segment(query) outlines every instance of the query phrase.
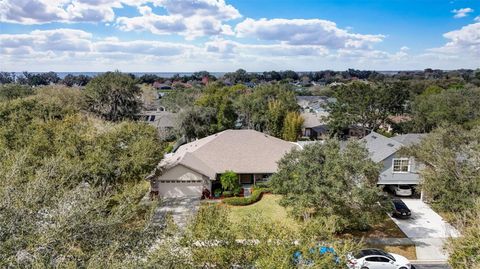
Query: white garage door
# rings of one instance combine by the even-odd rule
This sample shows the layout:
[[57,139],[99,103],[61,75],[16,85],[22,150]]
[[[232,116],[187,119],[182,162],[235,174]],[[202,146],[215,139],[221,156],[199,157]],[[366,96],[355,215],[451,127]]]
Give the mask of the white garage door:
[[189,181],[175,180],[161,180],[158,184],[159,195],[165,197],[201,197],[203,189],[203,184],[202,180],[193,180]]

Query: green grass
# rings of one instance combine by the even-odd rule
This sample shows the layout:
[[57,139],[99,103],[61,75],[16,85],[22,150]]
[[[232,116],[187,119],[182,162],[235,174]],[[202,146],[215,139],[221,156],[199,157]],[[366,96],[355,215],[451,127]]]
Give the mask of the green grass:
[[291,228],[293,230],[299,229],[300,225],[297,221],[288,215],[287,210],[283,207],[279,205],[280,195],[264,194],[261,200],[251,205],[245,206],[227,206],[230,210],[230,218],[233,223],[240,223],[243,219],[251,217],[258,218],[263,218],[270,221],[283,223],[287,227]]
[[[230,210],[230,220],[235,224],[240,224],[245,218],[251,218],[259,220],[263,219],[267,222],[274,222],[281,223],[292,231],[298,231],[302,225],[301,221],[296,220],[288,215],[288,210],[278,204],[282,195],[264,194],[261,200],[251,205],[245,206],[234,206],[226,205]],[[364,231],[345,232],[337,237],[342,238],[405,238],[406,236],[390,218],[386,215],[385,220],[373,226],[371,230]]]

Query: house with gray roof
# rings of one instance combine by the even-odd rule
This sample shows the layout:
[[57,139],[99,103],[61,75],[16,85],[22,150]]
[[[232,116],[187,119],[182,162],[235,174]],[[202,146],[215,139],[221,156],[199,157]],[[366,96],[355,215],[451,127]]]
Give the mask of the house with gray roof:
[[277,163],[286,153],[295,148],[300,148],[297,144],[279,139],[254,130],[226,130],[180,146],[174,153],[165,157],[156,168],[155,173],[149,176],[152,192],[164,197],[201,196],[204,189],[211,191],[220,186],[219,179],[222,173],[229,171],[237,173],[241,185],[245,188],[249,188],[257,182],[266,181],[269,176],[277,171]]
[[169,130],[173,128],[174,128],[176,121],[177,114],[175,113],[170,112],[161,110],[154,110],[150,111],[143,111],[140,116],[141,120],[142,119],[149,124],[153,126],[159,130]]
[[311,140],[321,140],[325,138],[328,134],[328,128],[326,122],[324,122],[323,117],[329,116],[325,111],[325,114],[309,112],[302,112],[301,115],[304,120],[302,127],[302,137],[307,138]]
[[360,140],[365,143],[365,145],[370,154],[371,159],[375,162],[383,164],[379,178],[378,185],[418,185],[420,180],[418,173],[422,167],[422,164],[416,161],[413,157],[401,155],[398,151],[403,147],[408,147],[420,143],[425,134],[410,134],[400,135],[390,138],[384,136],[376,132],[372,132]]

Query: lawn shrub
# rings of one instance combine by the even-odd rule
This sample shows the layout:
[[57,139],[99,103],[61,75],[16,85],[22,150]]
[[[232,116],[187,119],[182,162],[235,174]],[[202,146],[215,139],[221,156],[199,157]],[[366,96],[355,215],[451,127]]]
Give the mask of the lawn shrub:
[[253,190],[252,195],[248,197],[234,197],[228,198],[221,200],[225,203],[229,205],[240,206],[244,206],[252,204],[260,200],[262,196],[262,194],[270,191],[269,189],[265,188],[258,188]]
[[224,196],[222,197],[232,197],[233,196],[233,192],[231,191],[223,191],[222,195]]
[[269,188],[270,186],[270,185],[269,181],[265,182],[259,182],[255,183],[255,187],[260,188]]
[[233,195],[235,196],[239,196],[242,190],[243,189],[239,186],[233,190]]

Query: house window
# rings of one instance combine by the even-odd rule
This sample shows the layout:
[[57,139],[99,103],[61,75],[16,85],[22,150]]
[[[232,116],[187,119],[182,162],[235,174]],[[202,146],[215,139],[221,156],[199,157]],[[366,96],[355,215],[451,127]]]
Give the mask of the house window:
[[155,121],[155,115],[151,115],[150,118],[150,120],[151,122]]
[[410,162],[408,158],[404,158],[400,159],[393,159],[393,172],[396,173],[405,173],[410,171]]

